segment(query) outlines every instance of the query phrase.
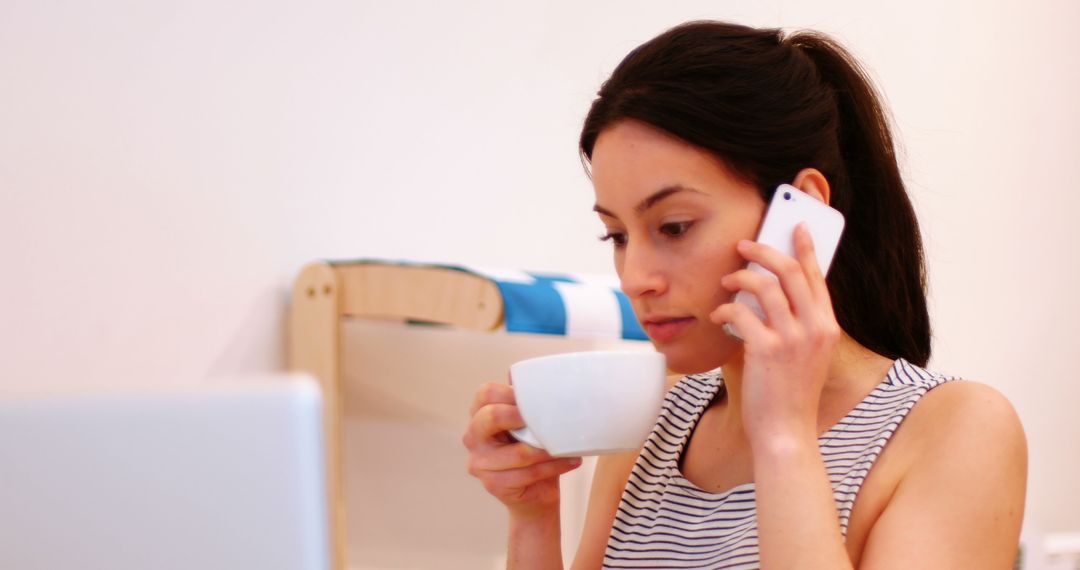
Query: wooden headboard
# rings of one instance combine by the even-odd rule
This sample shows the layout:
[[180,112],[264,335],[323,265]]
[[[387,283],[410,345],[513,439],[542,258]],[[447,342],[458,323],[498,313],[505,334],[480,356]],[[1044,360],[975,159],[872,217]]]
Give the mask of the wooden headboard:
[[[345,424],[346,378],[356,379],[356,373],[344,369],[347,363],[355,368],[357,359],[350,352],[364,352],[354,345],[349,349],[344,334],[358,323],[374,321],[389,321],[443,325],[454,330],[472,331],[484,338],[498,339],[487,334],[507,332],[507,306],[500,286],[504,284],[489,276],[461,267],[361,260],[342,262],[315,262],[304,267],[295,281],[292,296],[288,337],[288,368],[313,374],[321,384],[324,400],[327,485],[332,568],[342,570],[347,567],[346,506],[346,461],[344,445]],[[506,363],[499,360],[554,352],[597,348],[586,341],[547,334],[503,335],[506,339],[524,337],[530,348],[522,350],[521,345],[486,348],[501,371]],[[605,284],[584,293],[587,312],[597,312],[593,304],[606,305],[603,290],[613,295],[621,295]],[[415,332],[400,333],[399,343],[410,345],[433,335],[431,327],[405,327]],[[511,305],[511,325],[518,327],[521,320],[519,305]],[[617,313],[626,302],[613,297],[606,311]],[[628,328],[620,326],[603,326],[603,335]],[[565,290],[566,283],[558,277],[543,276],[544,281],[556,281]],[[620,338],[608,338],[606,349]],[[647,350],[648,345],[639,342],[633,344]],[[455,469],[464,474],[463,466],[454,465]],[[483,344],[472,338],[470,345]]]

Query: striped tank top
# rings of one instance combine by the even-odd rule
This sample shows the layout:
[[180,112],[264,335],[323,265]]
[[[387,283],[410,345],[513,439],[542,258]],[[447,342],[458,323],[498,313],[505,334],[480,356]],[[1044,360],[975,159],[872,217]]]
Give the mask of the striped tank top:
[[[759,557],[754,483],[742,484],[722,493],[708,493],[687,480],[680,472],[679,460],[700,417],[722,387],[719,371],[685,377],[668,392],[657,422],[633,468],[619,504],[604,558],[604,568],[758,569]],[[846,537],[854,500],[867,474],[890,438],[914,405],[928,390],[954,378],[936,375],[901,359],[895,361],[884,379],[863,401],[819,438],[820,449],[834,493],[842,533]]]

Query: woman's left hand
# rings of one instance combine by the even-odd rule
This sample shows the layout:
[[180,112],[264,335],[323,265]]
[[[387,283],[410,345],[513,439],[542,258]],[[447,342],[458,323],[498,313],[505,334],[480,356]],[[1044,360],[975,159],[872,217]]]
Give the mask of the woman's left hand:
[[818,407],[833,349],[842,334],[834,314],[825,278],[819,268],[810,235],[803,223],[794,232],[795,258],[788,256],[768,246],[747,240],[740,241],[737,246],[739,253],[749,261],[756,262],[776,275],[777,279],[744,268],[721,278],[721,285],[733,292],[741,290],[751,293],[756,297],[766,316],[765,322],[744,304],[731,302],[720,306],[710,316],[715,323],[733,323],[744,340],[744,360],[741,403],[744,427],[752,445],[817,436]]

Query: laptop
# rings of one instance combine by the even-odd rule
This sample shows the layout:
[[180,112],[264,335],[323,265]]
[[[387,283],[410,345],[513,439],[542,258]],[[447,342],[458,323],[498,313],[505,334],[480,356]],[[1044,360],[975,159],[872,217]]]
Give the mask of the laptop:
[[311,378],[291,376],[265,381],[176,391],[0,400],[0,568],[28,570],[329,570],[329,556],[320,391]]

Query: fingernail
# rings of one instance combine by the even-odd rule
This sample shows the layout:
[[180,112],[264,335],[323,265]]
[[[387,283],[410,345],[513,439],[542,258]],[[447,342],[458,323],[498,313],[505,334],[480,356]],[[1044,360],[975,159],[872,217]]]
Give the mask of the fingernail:
[[582,462],[582,458],[578,457],[573,457],[575,458],[570,458],[568,462],[571,466],[579,466]]
[[737,244],[737,248],[740,250],[745,250],[751,247],[752,242],[749,240],[741,239]]

